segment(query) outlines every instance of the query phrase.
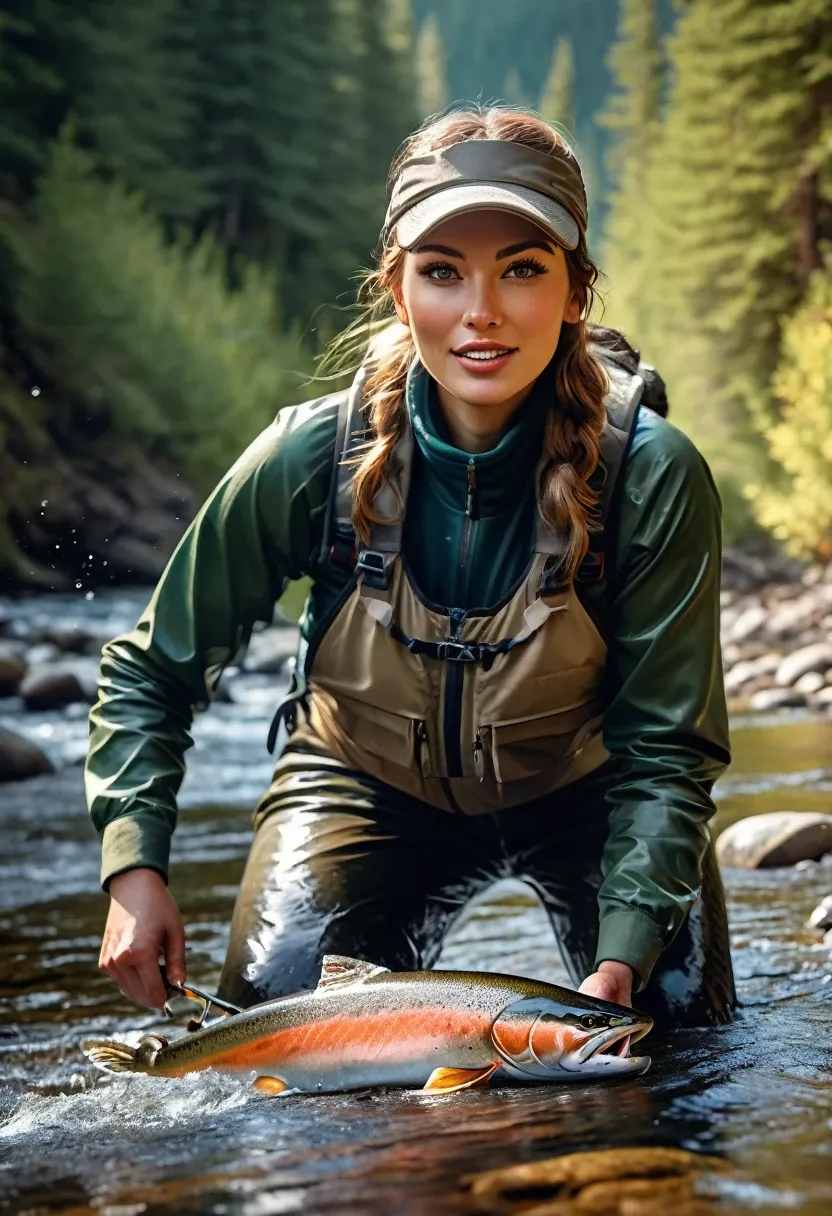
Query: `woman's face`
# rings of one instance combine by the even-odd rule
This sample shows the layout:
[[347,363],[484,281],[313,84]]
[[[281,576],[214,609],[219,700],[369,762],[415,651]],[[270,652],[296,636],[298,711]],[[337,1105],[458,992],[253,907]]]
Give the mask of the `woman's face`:
[[570,287],[565,252],[531,221],[504,211],[481,210],[450,218],[432,230],[406,257],[396,304],[398,316],[410,329],[420,360],[439,385],[443,397],[482,407],[519,403],[550,360],[557,345],[562,323],[579,320],[579,304]]

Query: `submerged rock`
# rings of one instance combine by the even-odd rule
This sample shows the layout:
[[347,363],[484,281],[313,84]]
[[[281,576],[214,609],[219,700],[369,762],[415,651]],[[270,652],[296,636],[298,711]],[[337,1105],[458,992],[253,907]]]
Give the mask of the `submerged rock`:
[[50,668],[32,671],[22,683],[19,691],[27,710],[46,710],[59,709],[76,702],[87,702],[92,700],[74,672],[67,669]]
[[41,774],[53,771],[53,766],[46,756],[32,743],[13,732],[0,727],[0,782],[21,780]]
[[572,1153],[548,1159],[490,1170],[475,1175],[471,1180],[471,1200],[476,1211],[501,1212],[518,1211],[557,1213],[561,1216],[586,1216],[590,1213],[620,1216],[625,1212],[646,1216],[664,1216],[673,1211],[704,1213],[719,1210],[718,1204],[712,1207],[698,1195],[697,1181],[703,1174],[731,1172],[731,1165],[722,1159],[697,1154],[681,1149],[657,1147],[633,1147]]
[[0,642],[0,697],[9,697],[15,695],[21,682],[26,674],[27,666],[26,660],[22,655],[20,647],[10,642]]
[[810,916],[807,923],[809,927],[819,930],[827,930],[832,929],[832,894],[823,899],[813,911]]
[[750,816],[735,823],[722,832],[716,843],[717,858],[722,866],[752,869],[766,867],[793,865],[804,860],[815,861],[832,850],[832,816],[816,812],[801,812],[783,811]]

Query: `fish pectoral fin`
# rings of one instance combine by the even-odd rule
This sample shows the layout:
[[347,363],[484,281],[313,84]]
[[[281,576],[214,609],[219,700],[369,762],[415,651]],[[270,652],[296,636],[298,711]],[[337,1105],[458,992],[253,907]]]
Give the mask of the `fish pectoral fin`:
[[271,1096],[275,1096],[286,1091],[289,1087],[286,1082],[277,1077],[269,1076],[258,1076],[253,1083],[253,1088],[259,1093]]
[[324,955],[322,962],[322,969],[318,987],[327,987],[334,984],[347,983],[354,984],[368,979],[378,974],[389,972],[388,968],[365,961],[352,958],[348,956],[332,955]]
[[470,1088],[486,1086],[499,1065],[498,1061],[487,1067],[479,1069],[439,1068],[435,1069],[424,1086],[425,1091],[448,1093]]

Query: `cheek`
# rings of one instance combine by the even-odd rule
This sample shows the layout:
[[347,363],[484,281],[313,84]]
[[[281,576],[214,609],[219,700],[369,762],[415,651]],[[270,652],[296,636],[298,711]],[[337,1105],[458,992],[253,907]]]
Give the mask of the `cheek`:
[[448,337],[459,324],[463,308],[462,295],[458,288],[439,288],[423,279],[415,277],[404,282],[403,298],[413,336],[418,345],[432,345],[443,342],[446,347]]
[[519,288],[507,296],[505,315],[526,343],[545,345],[554,349],[561,327],[568,294],[560,284],[543,281],[528,289]]

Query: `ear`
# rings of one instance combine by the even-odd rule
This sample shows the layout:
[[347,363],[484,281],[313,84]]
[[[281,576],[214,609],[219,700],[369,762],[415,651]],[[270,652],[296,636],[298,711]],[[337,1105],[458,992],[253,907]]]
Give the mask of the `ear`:
[[577,292],[573,291],[570,296],[563,314],[563,320],[565,323],[574,324],[580,320],[581,310],[580,303]]

